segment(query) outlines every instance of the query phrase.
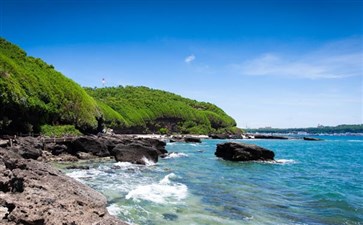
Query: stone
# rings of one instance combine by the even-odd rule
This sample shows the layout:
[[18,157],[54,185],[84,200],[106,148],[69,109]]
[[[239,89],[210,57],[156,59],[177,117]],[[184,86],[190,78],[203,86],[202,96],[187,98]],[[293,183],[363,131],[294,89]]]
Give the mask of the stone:
[[317,138],[307,137],[303,137],[303,140],[310,141],[321,141],[324,139]]
[[228,143],[217,144],[217,148],[215,154],[216,156],[225,159],[223,160],[236,161],[263,161],[274,160],[274,152],[256,145],[250,144],[242,143],[226,142]]
[[135,164],[139,164],[146,165],[148,160],[154,163],[158,162],[158,153],[156,149],[151,147],[136,143],[131,143],[133,144],[118,144],[111,152],[111,154],[115,156],[116,161],[125,162],[129,162]]
[[199,138],[188,136],[186,137],[184,137],[184,141],[187,143],[201,143],[201,139]]
[[75,224],[84,225],[88,224],[111,225],[127,225],[115,217],[110,215],[106,208],[106,198],[102,195],[89,187],[65,175],[60,171],[45,163],[29,159],[23,159],[19,156],[14,158],[7,150],[0,148],[0,224],[33,224],[37,225],[48,224]]
[[70,145],[70,151],[74,154],[77,152],[84,152],[91,153],[96,156],[103,157],[110,156],[110,153],[108,149],[106,144],[101,140],[103,139],[98,139],[97,137],[89,136],[83,136],[85,137],[80,137],[73,141]]

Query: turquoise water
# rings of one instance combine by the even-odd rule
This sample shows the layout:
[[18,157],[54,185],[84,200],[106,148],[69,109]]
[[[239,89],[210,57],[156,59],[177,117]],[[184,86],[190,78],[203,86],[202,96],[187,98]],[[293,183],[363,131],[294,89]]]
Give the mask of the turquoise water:
[[67,174],[83,182],[104,194],[109,202],[108,208],[109,212],[128,222],[135,224],[286,224],[363,224],[363,137],[323,137],[326,141],[314,142],[298,140],[235,140],[242,142],[253,143],[275,151],[277,163],[241,163],[229,162],[218,159],[214,156],[216,145],[227,140],[205,140],[200,144],[171,143],[167,145],[167,151],[172,152],[179,152],[168,159],[162,159],[155,165],[137,166],[126,163],[113,163],[93,164],[91,170],[67,170]]

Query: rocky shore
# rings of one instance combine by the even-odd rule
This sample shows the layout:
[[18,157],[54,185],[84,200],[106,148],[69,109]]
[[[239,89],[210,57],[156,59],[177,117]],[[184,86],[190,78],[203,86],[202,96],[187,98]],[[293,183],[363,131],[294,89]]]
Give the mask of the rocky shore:
[[31,224],[40,225],[44,224],[85,225],[95,224],[100,225],[127,224],[108,214],[106,207],[106,198],[97,192],[85,185],[67,176],[47,163],[54,161],[74,161],[86,159],[91,160],[99,159],[114,160],[142,164],[158,161],[158,157],[166,154],[165,142],[156,139],[144,138],[135,138],[116,136],[83,136],[83,137],[56,139],[52,140],[40,137],[36,138],[30,137],[2,139],[0,150],[0,218],[0,224]]

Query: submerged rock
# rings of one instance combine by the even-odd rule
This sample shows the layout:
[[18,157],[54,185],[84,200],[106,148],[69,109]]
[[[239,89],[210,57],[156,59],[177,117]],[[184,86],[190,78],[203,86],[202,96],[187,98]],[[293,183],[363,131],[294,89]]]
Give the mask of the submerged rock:
[[223,160],[238,161],[254,161],[258,160],[263,161],[270,160],[274,160],[274,152],[256,145],[243,143],[239,143],[227,142],[229,143],[218,144],[217,147],[215,154],[216,156],[225,159]]
[[58,170],[45,163],[29,159],[24,159],[19,155],[0,148],[0,224],[7,224],[11,225],[20,224],[98,224],[107,225],[118,224],[123,225],[127,224],[108,214],[106,207],[106,198],[89,187],[65,175]]
[[310,137],[303,137],[303,140],[312,141],[323,141],[323,139]]

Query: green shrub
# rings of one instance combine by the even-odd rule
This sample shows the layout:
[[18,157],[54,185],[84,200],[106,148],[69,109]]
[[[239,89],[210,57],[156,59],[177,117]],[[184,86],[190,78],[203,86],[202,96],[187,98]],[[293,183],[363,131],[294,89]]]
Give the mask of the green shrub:
[[83,134],[78,130],[76,129],[74,125],[56,125],[54,126],[50,125],[45,125],[41,126],[41,134],[45,136],[53,136],[57,137],[68,136],[78,136]]

